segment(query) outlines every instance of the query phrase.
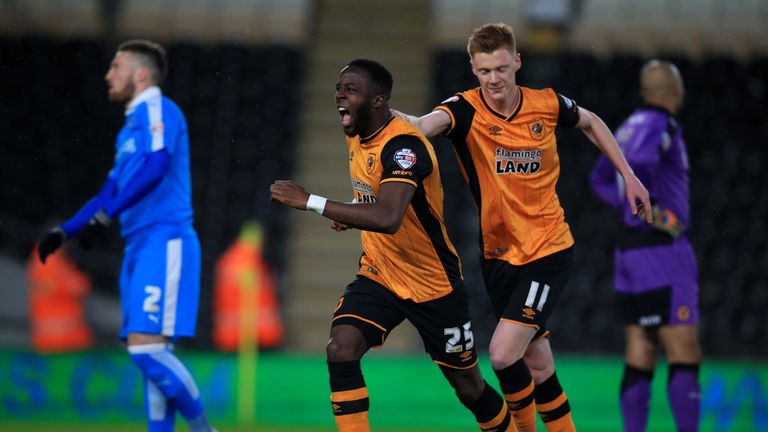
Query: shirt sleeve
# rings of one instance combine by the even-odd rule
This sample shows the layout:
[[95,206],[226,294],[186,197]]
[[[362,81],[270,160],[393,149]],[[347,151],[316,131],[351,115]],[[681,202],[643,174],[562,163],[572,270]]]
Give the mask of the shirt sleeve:
[[424,143],[416,137],[411,135],[400,135],[391,139],[384,147],[381,153],[382,174],[381,183],[392,181],[396,181],[405,182],[417,187],[420,182],[432,172],[433,168],[432,161]]
[[173,110],[164,104],[162,99],[147,101],[147,120],[143,127],[143,132],[147,138],[148,146],[147,152],[151,153],[157,151],[164,150],[169,154],[174,154],[176,141],[174,138],[177,134],[177,130],[180,124],[175,118]]
[[105,204],[115,195],[117,188],[117,184],[113,168],[108,176],[104,184],[96,196],[90,200],[74,215],[68,220],[64,222],[61,226],[65,233],[70,237],[79,234],[80,232],[94,214],[104,207]]
[[143,198],[161,182],[168,170],[171,157],[163,148],[146,156],[143,165],[138,169],[127,183],[125,188],[110,198],[105,200],[103,204],[103,208],[106,214],[111,218],[117,216],[126,209],[134,205]]
[[463,140],[469,133],[475,111],[471,104],[460,95],[455,95],[459,99],[454,101],[450,98],[434,109],[443,111],[447,113],[451,119],[451,123],[448,129],[442,133],[449,138]]
[[601,154],[592,171],[590,178],[592,189],[599,198],[611,207],[618,209],[623,201],[623,189],[619,184],[616,170],[606,156]]
[[557,95],[559,106],[558,123],[557,121],[558,126],[571,127],[575,127],[579,120],[579,116],[578,107],[575,101],[559,93],[556,93]]

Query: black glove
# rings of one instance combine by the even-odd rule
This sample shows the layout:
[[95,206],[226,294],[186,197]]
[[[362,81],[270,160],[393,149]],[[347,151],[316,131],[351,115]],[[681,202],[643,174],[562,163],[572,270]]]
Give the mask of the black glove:
[[79,244],[83,249],[88,250],[94,246],[98,238],[104,237],[108,228],[111,223],[111,219],[106,214],[103,210],[99,210],[88,222],[79,235]]
[[49,231],[39,240],[38,251],[39,258],[42,263],[45,263],[47,257],[60,247],[63,243],[66,237],[66,235],[62,229],[58,226],[53,228]]

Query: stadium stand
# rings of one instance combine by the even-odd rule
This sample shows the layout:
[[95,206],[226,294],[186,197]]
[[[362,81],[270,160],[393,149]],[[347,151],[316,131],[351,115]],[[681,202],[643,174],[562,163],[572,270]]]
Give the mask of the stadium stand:
[[[269,205],[268,186],[275,177],[290,177],[297,128],[284,126],[295,123],[300,97],[302,54],[296,49],[281,45],[250,47],[232,43],[207,47],[186,41],[167,44],[172,73],[163,88],[187,113],[191,139],[193,194],[197,225],[203,246],[204,283],[209,286],[212,268],[216,259],[235,237],[244,221],[250,219],[260,220],[267,232],[266,259],[277,271],[281,269],[284,242],[277,240],[286,237],[285,208]],[[42,37],[0,38],[0,49],[6,66],[0,69],[4,90],[0,128],[0,139],[4,143],[0,179],[4,185],[0,194],[0,214],[3,220],[0,246],[21,258],[31,249],[36,233],[48,222],[47,217],[67,218],[96,191],[106,176],[114,150],[114,133],[122,123],[121,108],[107,104],[103,76],[113,53],[113,46],[98,41],[81,39],[57,41]],[[84,269],[95,276],[96,285],[111,291],[115,289],[120,246],[116,231],[103,246],[110,254],[81,253],[77,256]],[[210,314],[201,312],[201,328],[208,328]],[[209,305],[209,290],[203,290],[202,304]]]

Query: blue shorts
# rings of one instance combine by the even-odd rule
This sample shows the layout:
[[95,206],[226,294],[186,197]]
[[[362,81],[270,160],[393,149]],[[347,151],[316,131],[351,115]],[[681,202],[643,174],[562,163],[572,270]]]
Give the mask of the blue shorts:
[[175,225],[162,225],[151,227],[138,232],[126,239],[126,246],[120,280],[122,319],[121,339],[126,340],[128,333],[142,333],[166,336],[172,340],[177,338],[194,336],[199,302],[201,262],[201,254],[199,241],[195,232],[191,227],[185,228]]

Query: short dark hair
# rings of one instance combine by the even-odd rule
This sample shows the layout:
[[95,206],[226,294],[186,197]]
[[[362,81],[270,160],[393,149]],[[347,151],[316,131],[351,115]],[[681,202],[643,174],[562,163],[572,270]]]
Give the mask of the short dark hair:
[[347,65],[364,69],[369,75],[372,83],[377,94],[382,94],[389,100],[393,86],[393,78],[390,72],[381,63],[368,59],[360,58],[352,61]]
[[161,45],[149,40],[137,39],[133,39],[124,42],[118,46],[118,51],[125,51],[137,54],[147,61],[149,66],[153,69],[152,78],[156,84],[160,84],[167,74],[167,56],[165,50]]

